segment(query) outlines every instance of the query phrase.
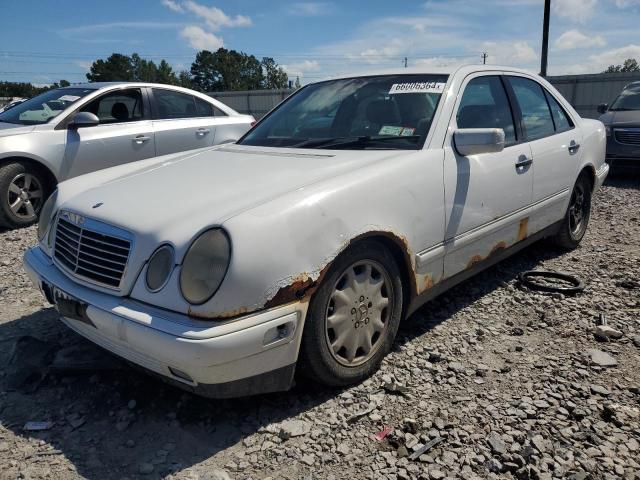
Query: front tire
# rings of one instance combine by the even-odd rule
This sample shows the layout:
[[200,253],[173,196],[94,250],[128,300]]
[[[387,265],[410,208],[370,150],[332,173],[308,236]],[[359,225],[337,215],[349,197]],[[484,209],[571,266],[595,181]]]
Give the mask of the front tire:
[[344,386],[360,382],[375,372],[390,349],[395,338],[403,310],[403,285],[398,265],[390,252],[380,243],[373,241],[362,241],[341,254],[334,262],[311,300],[303,333],[300,357],[300,371],[304,376],[329,386]]
[[587,175],[583,173],[579,177],[573,189],[564,219],[560,228],[554,239],[555,243],[562,248],[569,250],[575,249],[580,243],[586,232],[591,212],[592,184]]
[[13,162],[0,166],[0,227],[15,228],[27,226],[36,222],[40,211],[46,198],[46,180],[41,172],[22,162]]

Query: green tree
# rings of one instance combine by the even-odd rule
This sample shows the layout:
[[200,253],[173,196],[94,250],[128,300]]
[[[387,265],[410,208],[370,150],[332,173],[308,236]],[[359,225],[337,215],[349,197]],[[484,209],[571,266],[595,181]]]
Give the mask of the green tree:
[[177,77],[175,73],[169,63],[162,59],[157,69],[157,75],[154,81],[158,83],[168,84],[173,85],[177,85],[179,82]]
[[90,68],[90,72],[86,74],[87,78],[90,82],[113,81],[134,81],[134,72],[131,57],[118,53],[114,53],[106,60],[99,59],[94,62]]
[[191,67],[191,80],[193,88],[205,92],[231,90],[251,90],[263,88],[264,82],[264,77],[262,63],[254,56],[232,50],[221,48],[214,52],[204,50],[197,53],[196,58]]
[[263,88],[268,89],[280,89],[288,87],[288,77],[286,72],[279,66],[277,64],[273,58],[264,56],[261,62],[264,73],[264,77]]
[[154,62],[143,59],[136,53],[133,53],[131,57],[131,66],[133,74],[133,81],[152,82],[156,82],[158,75],[158,69]]
[[192,83],[191,76],[189,72],[185,70],[183,70],[179,72],[178,77],[178,85],[185,88],[192,88]]
[[61,79],[58,83],[60,87],[69,87],[71,85],[70,82],[64,79]]
[[611,65],[602,73],[610,73],[633,72],[640,72],[640,67],[635,59],[631,58],[626,59],[622,65]]
[[299,77],[297,76],[295,81],[294,88],[297,89],[301,88],[301,83]]

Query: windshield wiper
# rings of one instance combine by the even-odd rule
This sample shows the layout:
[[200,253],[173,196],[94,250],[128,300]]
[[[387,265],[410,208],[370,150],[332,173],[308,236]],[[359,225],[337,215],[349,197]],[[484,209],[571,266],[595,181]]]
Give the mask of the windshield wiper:
[[392,140],[417,140],[421,138],[419,135],[406,135],[404,136],[369,136],[347,137],[334,137],[319,139],[309,139],[289,147],[292,148],[324,148],[328,149],[333,147],[350,146],[366,146],[378,142],[383,143]]
[[608,110],[613,111],[635,111],[640,109],[629,108],[623,107],[619,107],[621,108],[611,108]]

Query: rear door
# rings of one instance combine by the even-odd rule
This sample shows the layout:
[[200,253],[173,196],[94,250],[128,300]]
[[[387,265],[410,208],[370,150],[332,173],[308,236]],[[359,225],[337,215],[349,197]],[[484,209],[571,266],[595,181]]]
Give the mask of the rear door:
[[563,218],[579,164],[581,133],[555,98],[544,87],[534,80],[523,76],[510,75],[506,77],[522,117],[522,126],[524,134],[531,147],[534,170],[531,227],[532,231],[537,231]]
[[[470,75],[463,83],[450,123],[444,146],[445,154],[445,207],[447,213],[445,235],[445,278],[471,267],[526,237],[533,184],[533,169],[530,163],[531,150],[524,140],[500,74],[480,74]],[[460,128],[503,128],[507,142],[502,152],[465,156],[460,155],[455,148],[453,132]]]
[[204,100],[186,93],[168,89],[158,88],[152,88],[152,100],[154,108],[154,117],[153,124],[155,133],[157,154],[161,155],[201,148],[212,145],[215,137],[215,107]]
[[74,129],[67,129],[67,140],[61,174],[63,179],[130,162],[153,157],[156,153],[149,105],[142,88],[126,88],[108,92],[82,106],[79,110],[93,113],[101,120],[97,126]]

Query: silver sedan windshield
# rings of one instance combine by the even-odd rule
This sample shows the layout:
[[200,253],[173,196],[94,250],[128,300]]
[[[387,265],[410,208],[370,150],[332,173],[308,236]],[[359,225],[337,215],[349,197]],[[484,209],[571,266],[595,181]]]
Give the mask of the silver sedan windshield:
[[28,125],[42,124],[47,122],[54,118],[69,106],[88,94],[96,90],[87,88],[62,88],[60,89],[50,90],[20,104],[0,114],[0,122]]

